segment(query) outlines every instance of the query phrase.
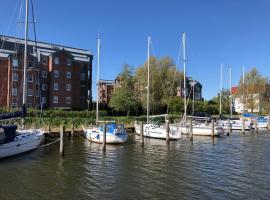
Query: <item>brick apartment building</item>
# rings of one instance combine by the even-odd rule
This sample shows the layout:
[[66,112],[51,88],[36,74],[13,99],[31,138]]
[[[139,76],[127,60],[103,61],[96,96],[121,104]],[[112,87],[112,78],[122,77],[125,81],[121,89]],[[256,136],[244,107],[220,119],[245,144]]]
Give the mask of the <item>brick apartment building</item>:
[[[193,83],[194,85],[194,100],[197,101],[203,100],[202,95],[202,84],[199,82],[195,80],[194,80],[190,77],[186,77],[186,94],[189,98],[193,99]],[[180,96],[182,99],[184,96],[184,86],[183,88],[184,83],[182,80],[181,85],[181,87],[179,87],[177,92],[177,96]]]
[[[40,42],[28,41],[28,66],[27,89],[27,107],[39,108],[42,104],[44,108],[82,109],[87,108],[92,99],[92,65],[93,55],[87,50],[80,49]],[[11,107],[22,107],[22,102],[23,80],[24,40],[17,38],[4,36],[0,36],[0,106]]]
[[114,90],[114,81],[110,80],[102,80],[102,78],[99,82],[99,103],[100,103],[104,105],[108,105],[112,96],[112,94]]

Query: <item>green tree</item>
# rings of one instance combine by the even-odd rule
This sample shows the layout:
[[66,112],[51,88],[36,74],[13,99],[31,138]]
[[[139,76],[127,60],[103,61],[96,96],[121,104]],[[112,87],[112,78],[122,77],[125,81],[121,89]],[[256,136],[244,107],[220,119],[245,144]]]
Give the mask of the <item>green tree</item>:
[[[152,114],[158,113],[167,112],[167,107],[170,103],[171,97],[176,95],[177,89],[180,85],[180,81],[183,74],[176,70],[176,67],[171,58],[167,57],[162,58],[158,59],[152,56],[150,59],[150,91],[149,89],[150,95],[150,110]],[[142,103],[143,106],[146,110],[147,102],[147,74],[148,62],[146,61],[143,65],[137,68],[136,75],[135,77],[138,90],[138,97]]]
[[137,100],[134,89],[135,89],[134,84],[135,84],[134,79],[133,70],[129,65],[125,64],[122,73],[118,75],[118,77],[120,81],[119,85],[116,86],[112,95],[111,102],[110,100],[109,106],[113,108],[115,111],[126,112],[127,116],[129,116],[131,110],[135,110],[137,105],[138,105]]
[[[228,114],[226,115],[230,114],[230,90],[228,89],[224,89],[222,90],[222,94],[221,98],[222,97],[221,101],[222,105],[221,107],[222,111],[222,114]],[[218,95],[219,96],[213,97],[211,101],[214,102],[214,106],[215,104],[217,111],[218,109],[218,113],[219,113],[220,107],[220,93],[218,93]],[[233,102],[231,103],[233,104]],[[233,106],[235,105],[231,105]]]
[[[252,68],[251,71],[245,73],[244,85],[243,82],[243,77],[240,78],[239,85],[238,96],[241,100],[244,105],[245,110],[246,110],[250,109],[252,114],[254,110],[254,109],[259,106],[261,111],[263,103],[266,92],[267,80],[267,78],[262,76],[256,68]],[[258,104],[261,103],[261,105]]]

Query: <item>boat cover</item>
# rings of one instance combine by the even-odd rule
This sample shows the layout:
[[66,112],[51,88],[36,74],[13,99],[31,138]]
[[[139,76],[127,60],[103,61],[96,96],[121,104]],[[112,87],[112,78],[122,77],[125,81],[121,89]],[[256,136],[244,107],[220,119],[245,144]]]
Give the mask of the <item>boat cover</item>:
[[17,126],[15,125],[0,125],[0,135],[2,138],[4,144],[7,143],[12,142],[16,136],[16,132]]
[[[114,133],[114,130],[117,129],[117,125],[114,123],[110,123],[112,124],[106,124],[106,132],[109,133]],[[103,126],[100,126],[99,129],[101,131],[103,131]]]
[[23,119],[26,115],[26,108],[27,107],[23,106],[21,111],[14,112],[12,113],[8,113],[0,114],[0,120],[4,120],[17,118],[22,117]]

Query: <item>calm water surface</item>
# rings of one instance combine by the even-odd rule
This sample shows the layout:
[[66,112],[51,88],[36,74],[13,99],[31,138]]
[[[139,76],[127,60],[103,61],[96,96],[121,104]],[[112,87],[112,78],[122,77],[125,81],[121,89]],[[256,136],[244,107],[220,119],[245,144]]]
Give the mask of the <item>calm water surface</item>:
[[7,200],[19,199],[26,200],[64,200],[115,199],[270,199],[270,134],[266,132],[257,134],[251,133],[244,134],[234,133],[230,137],[225,136],[212,140],[211,138],[195,137],[192,143],[185,137],[178,141],[172,141],[168,147],[165,141],[153,140],[146,140],[144,148],[141,147],[138,138],[134,138],[123,146],[107,146],[107,150],[103,153],[101,145],[93,144],[76,136],[71,140],[65,139],[65,159],[60,159],[58,143],[28,154],[5,160],[0,162],[0,200]]

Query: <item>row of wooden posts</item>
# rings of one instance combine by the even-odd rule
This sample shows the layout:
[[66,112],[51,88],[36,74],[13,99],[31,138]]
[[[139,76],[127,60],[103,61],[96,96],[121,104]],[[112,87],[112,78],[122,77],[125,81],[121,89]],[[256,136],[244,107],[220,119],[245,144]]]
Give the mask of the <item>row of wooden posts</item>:
[[[193,119],[191,118],[189,118],[189,130],[190,140],[193,140]],[[140,124],[140,139],[142,146],[144,143],[143,124],[143,122],[142,121]],[[227,123],[226,131],[226,135],[229,136],[232,132],[232,127],[230,123],[230,121],[228,118],[226,125]],[[215,136],[215,121],[213,118],[211,121],[211,137],[214,138]],[[166,141],[168,144],[170,140],[169,135],[169,123],[170,122],[166,121]],[[242,128],[241,133],[244,134],[245,134],[245,121],[243,117],[242,120]],[[259,128],[257,123],[255,123],[255,132],[259,133],[258,132]],[[268,126],[269,131],[270,129],[270,121],[269,119]]]
[[[63,158],[64,154],[64,140],[65,126],[62,125],[60,131],[60,154]],[[193,140],[193,120],[191,117],[189,120],[189,130],[190,140]],[[102,146],[103,144],[103,150],[107,149],[106,148],[106,124],[104,124],[103,127],[103,141]],[[144,145],[143,123],[144,122],[141,122],[140,125],[140,140],[142,145]],[[169,121],[166,121],[166,143],[169,143],[170,139],[169,134],[170,127],[169,129]],[[227,136],[231,135],[232,129],[229,118],[227,121],[227,125],[226,132]],[[211,124],[211,135],[214,139],[215,133],[215,123],[214,119],[212,119]],[[242,134],[246,133],[245,132],[245,121],[242,117]],[[69,136],[72,137],[73,137],[75,127],[73,123],[72,126]],[[259,124],[255,123],[255,132],[258,132],[258,125]],[[268,129],[270,129],[270,120],[268,123]],[[49,124],[49,133],[51,132],[51,128]]]
[[[65,126],[61,125],[60,130],[60,156],[63,157],[64,157],[64,140]],[[103,144],[102,142],[103,146],[103,150],[106,150],[106,124],[104,124],[103,127]],[[70,132],[69,137],[73,137],[75,128],[74,124],[72,124],[72,128]],[[51,129],[49,125],[49,134],[51,131]]]

